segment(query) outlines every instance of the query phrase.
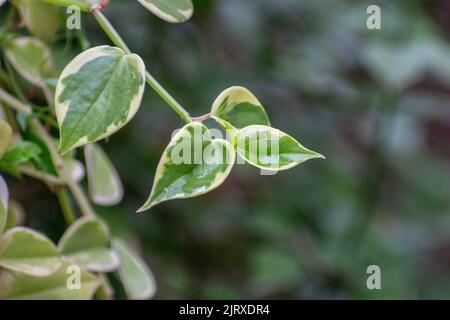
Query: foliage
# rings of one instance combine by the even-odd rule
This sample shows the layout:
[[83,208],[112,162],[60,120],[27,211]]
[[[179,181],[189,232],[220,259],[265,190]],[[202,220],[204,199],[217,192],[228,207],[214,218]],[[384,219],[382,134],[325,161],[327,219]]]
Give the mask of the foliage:
[[[110,137],[131,121],[141,106],[146,82],[187,123],[173,137],[164,151],[156,170],[152,190],[148,199],[138,211],[145,211],[164,201],[199,196],[219,187],[229,175],[238,155],[255,167],[276,172],[289,169],[310,159],[324,157],[306,148],[288,134],[272,127],[264,107],[248,89],[236,86],[223,91],[215,101],[210,112],[198,117],[192,117],[157,81],[150,73],[141,57],[131,51],[101,11],[109,1],[91,5],[82,1],[44,1],[15,0],[5,6],[6,17],[1,28],[0,41],[4,58],[0,73],[0,98],[5,117],[1,121],[0,168],[16,177],[29,176],[45,182],[56,195],[68,227],[56,245],[49,238],[30,228],[9,224],[9,192],[2,178],[0,216],[0,297],[12,299],[91,299],[97,291],[98,298],[113,298],[107,274],[116,271],[126,293],[130,299],[149,299],[155,294],[155,280],[150,270],[136,254],[119,237],[113,240],[108,224],[98,216],[91,202],[103,206],[117,205],[123,198],[123,185],[113,163],[97,142]],[[61,26],[60,11],[56,6],[80,5],[83,11],[89,11],[115,46],[102,45],[83,50],[61,67],[58,52],[50,46]],[[167,22],[178,23],[186,21],[192,16],[193,6],[190,0],[137,0],[147,9]],[[209,127],[202,123],[211,118],[229,134],[229,140],[215,137]],[[84,147],[89,199],[80,183],[84,176],[84,165],[76,157],[76,148]],[[69,284],[71,271],[82,286],[72,292]],[[18,26],[18,19],[26,27],[27,35]],[[76,203],[82,216],[78,217],[72,203]]]

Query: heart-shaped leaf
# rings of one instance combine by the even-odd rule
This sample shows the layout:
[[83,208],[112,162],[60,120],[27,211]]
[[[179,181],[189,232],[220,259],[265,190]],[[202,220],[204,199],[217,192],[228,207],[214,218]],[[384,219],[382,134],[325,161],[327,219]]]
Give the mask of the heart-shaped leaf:
[[73,148],[102,139],[114,133],[130,121],[139,108],[144,90],[145,65],[140,57],[134,54],[126,54],[119,48],[107,46],[98,46],[85,51],[77,56],[66,66],[58,80],[56,88],[55,105],[57,118],[60,129],[60,137],[59,152],[63,154]]
[[184,22],[190,19],[193,13],[193,5],[191,0],[138,0],[143,6],[149,10],[154,14],[160,18],[168,22],[173,23],[179,23]]
[[53,37],[59,28],[60,22],[60,12],[56,6],[47,4],[36,0],[20,0],[18,6],[24,23],[31,34],[45,41],[50,41]]
[[57,249],[49,239],[42,235],[30,229],[22,227],[16,227],[3,234],[0,239],[0,266],[15,271],[38,277],[46,277],[57,271],[61,265],[61,261]]
[[88,175],[89,191],[90,196],[93,202],[99,205],[114,205],[120,202],[123,197],[123,187],[119,176],[113,165],[107,156],[98,144],[90,144],[85,146],[85,157]]
[[232,146],[228,141],[221,139],[217,139],[211,140],[210,130],[200,123],[195,122],[186,125],[174,136],[169,144],[166,148],[161,158],[157,168],[151,193],[149,199],[138,211],[139,212],[146,210],[159,203],[169,200],[194,197],[208,192],[220,186],[225,180],[230,172],[235,160],[235,152]]
[[149,299],[153,297],[156,292],[156,284],[155,279],[151,271],[138,255],[129,248],[124,241],[117,238],[113,240],[113,247],[116,253],[118,254],[120,262],[120,266],[118,270],[120,278],[124,286],[128,299],[139,300]]
[[45,43],[38,39],[31,37],[17,37],[8,43],[5,50],[6,56],[13,66],[22,77],[34,85],[41,87],[45,86],[44,79],[50,75],[53,71],[53,64],[50,51]]
[[[14,272],[4,271],[0,272],[0,299],[41,300],[87,300],[92,298],[100,284],[99,278],[93,275],[80,266],[68,260],[64,260],[60,269],[49,277],[35,277]],[[77,285],[78,279],[79,281],[79,288]]]
[[246,88],[237,86],[226,89],[219,95],[213,104],[211,113],[216,120],[221,121],[225,121],[225,127],[228,123],[235,128],[240,129],[250,125],[263,125],[270,126],[270,121],[264,108],[255,96]]
[[90,271],[102,272],[106,272],[114,270],[118,267],[118,259],[114,252],[110,250],[110,235],[107,226],[100,220],[96,218],[86,217],[78,220],[70,226],[60,240],[58,247],[60,253],[64,256],[83,266]]
[[262,169],[277,171],[284,170],[291,168],[310,159],[319,158],[324,158],[323,156],[302,146],[298,141],[277,129],[266,126],[258,125],[252,125],[239,130],[236,141],[236,152],[250,164]]
[[11,126],[5,121],[0,119],[0,158],[2,158],[2,157],[8,148],[10,144],[12,139],[13,133]]

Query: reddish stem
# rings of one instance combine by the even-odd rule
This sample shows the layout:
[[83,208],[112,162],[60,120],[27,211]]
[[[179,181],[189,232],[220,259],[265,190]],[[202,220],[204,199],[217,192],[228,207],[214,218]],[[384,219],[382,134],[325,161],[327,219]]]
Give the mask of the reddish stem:
[[109,2],[109,0],[104,0],[99,4],[97,5],[92,7],[91,12],[94,13],[97,11],[101,11],[102,10],[106,7],[108,6]]

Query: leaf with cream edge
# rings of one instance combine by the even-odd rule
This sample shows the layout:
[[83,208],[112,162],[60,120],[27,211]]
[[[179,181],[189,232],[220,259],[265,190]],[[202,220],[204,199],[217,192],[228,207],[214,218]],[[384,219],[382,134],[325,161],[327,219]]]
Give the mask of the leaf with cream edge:
[[[0,272],[0,299],[29,300],[87,300],[91,299],[101,283],[98,277],[90,273],[80,266],[71,261],[63,259],[62,265],[60,269],[49,277],[36,277],[4,270]],[[80,276],[80,288],[72,288],[67,285],[70,283],[70,276]]]
[[270,122],[267,114],[264,108],[257,98],[247,89],[243,87],[235,86],[224,90],[216,99],[213,104],[211,111],[213,118],[227,128],[230,125],[235,128],[240,129],[250,125],[263,125],[270,126]]
[[13,132],[11,126],[5,121],[1,119],[0,120],[0,158],[2,158],[2,157],[8,148],[11,142],[13,136]]
[[181,23],[186,21],[190,19],[193,13],[193,5],[191,0],[138,0],[143,6],[149,10],[154,14],[160,18],[168,22],[173,23]]
[[9,192],[6,183],[1,175],[0,176],[0,234],[4,231],[8,218],[8,210]]
[[22,20],[31,34],[45,41],[50,41],[58,30],[60,23],[60,12],[56,6],[33,0],[20,0],[18,5]]
[[89,192],[90,197],[95,204],[107,206],[110,205],[114,205],[120,202],[123,197],[123,187],[119,175],[108,157],[99,145],[95,144],[90,144],[85,146],[85,159],[87,168]]
[[135,300],[151,299],[156,293],[156,282],[152,272],[151,271],[140,257],[129,248],[125,242],[120,239],[115,238],[112,242],[113,248],[119,257],[120,265],[118,272],[128,298]]
[[45,79],[51,75],[54,69],[50,51],[45,43],[38,39],[31,37],[17,37],[8,42],[5,51],[6,56],[16,70],[21,76],[32,84],[41,87],[45,87]]
[[145,66],[141,58],[135,54],[126,54],[119,48],[108,46],[99,46],[87,50],[75,57],[64,69],[57,82],[55,98],[55,109],[60,131],[59,153],[63,154],[76,147],[97,141],[111,135],[129,122],[138,110],[143,96],[145,80]]
[[316,158],[324,158],[324,156],[306,148],[293,138],[280,130],[261,125],[252,125],[239,130],[236,141],[236,150],[239,155],[252,165],[262,169],[276,171],[286,170],[291,168],[308,160]]
[[159,203],[174,199],[191,198],[211,191],[219,186],[225,181],[231,170],[235,160],[235,152],[232,146],[228,141],[221,139],[217,139],[211,140],[209,129],[197,121],[186,125],[173,137],[163,153],[157,168],[152,189],[150,196],[146,202],[138,211],[139,212],[147,210]]
[[91,217],[84,217],[79,219],[69,227],[60,240],[58,247],[60,253],[64,256],[83,266],[89,271],[102,272],[108,272],[117,269],[119,263],[116,254],[109,248],[110,244],[110,236],[108,228],[102,221],[97,218]]
[[53,243],[47,238],[41,234],[27,228],[21,227],[16,227],[9,230],[0,237],[0,266],[7,269],[37,277],[45,277],[51,275],[59,269],[62,263],[57,249]]

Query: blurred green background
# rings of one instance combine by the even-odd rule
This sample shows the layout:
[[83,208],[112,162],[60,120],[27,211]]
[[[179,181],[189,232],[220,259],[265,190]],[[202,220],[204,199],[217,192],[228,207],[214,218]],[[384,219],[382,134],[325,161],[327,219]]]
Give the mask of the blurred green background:
[[[195,116],[208,112],[215,97],[224,89],[233,85],[245,85],[261,100],[275,126],[295,137],[306,146],[325,155],[327,160],[315,160],[274,176],[261,176],[259,170],[247,165],[237,165],[226,182],[218,189],[202,197],[164,203],[140,215],[134,212],[148,197],[157,163],[173,131],[183,125],[174,112],[148,87],[139,113],[129,125],[103,144],[120,174],[125,187],[125,199],[120,205],[110,208],[97,207],[99,214],[109,222],[113,232],[135,243],[154,272],[158,285],[157,298],[221,299],[262,298],[288,299],[339,298],[450,298],[450,2],[445,0],[348,1],[336,0],[196,0],[193,20],[181,25],[168,24],[150,14],[135,1],[112,0],[105,13],[135,52],[142,56],[148,68],[177,99]],[[31,179],[11,180],[11,194],[26,208],[28,225],[45,232],[57,241],[65,225],[53,194],[42,184]],[[83,32],[92,45],[110,43],[90,16],[82,15]],[[371,263],[381,267],[382,289],[370,291],[366,286],[366,269]],[[381,30],[368,30],[366,9],[371,3],[381,6]],[[61,29],[60,37],[77,37]],[[70,55],[75,55],[80,49],[72,46]],[[69,60],[61,59],[61,67]]]

